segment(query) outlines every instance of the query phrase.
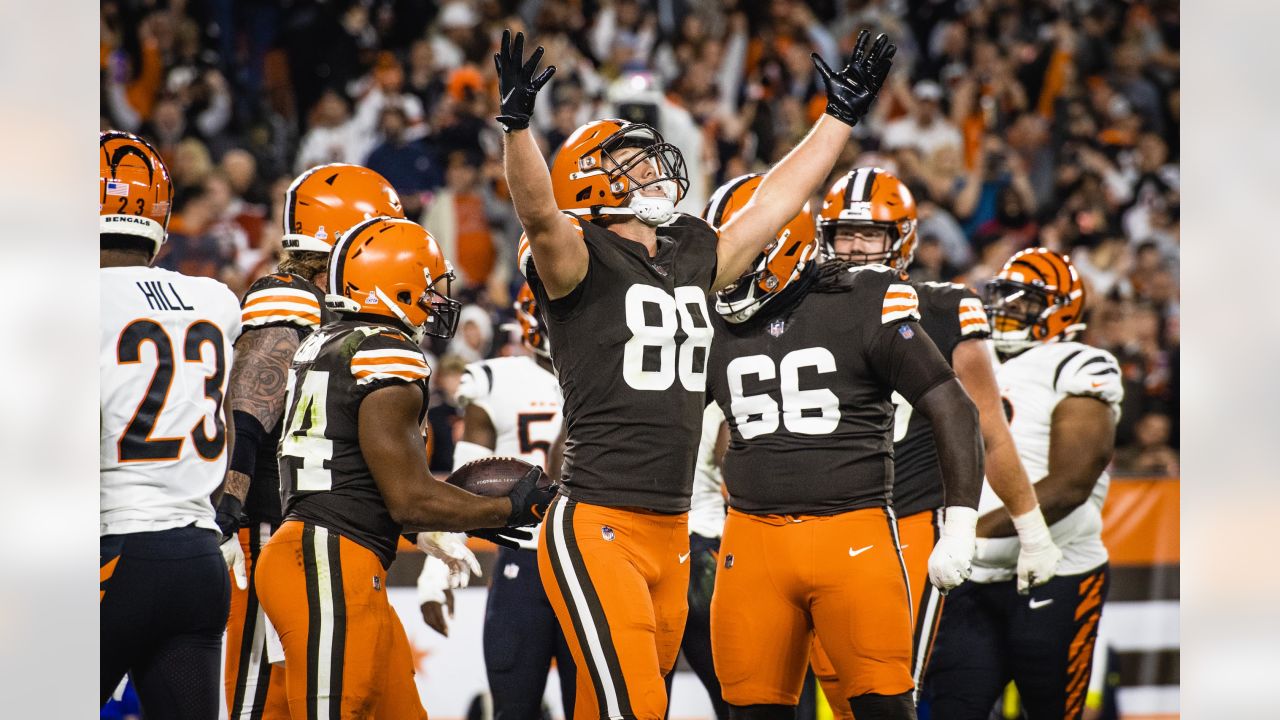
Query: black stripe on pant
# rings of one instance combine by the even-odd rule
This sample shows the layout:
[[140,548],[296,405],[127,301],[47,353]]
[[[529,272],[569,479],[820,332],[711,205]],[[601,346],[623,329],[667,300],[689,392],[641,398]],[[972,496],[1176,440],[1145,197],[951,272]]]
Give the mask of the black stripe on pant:
[[[577,503],[562,496],[557,498],[550,512],[552,516],[546,528],[548,549],[557,584],[572,618],[576,634],[595,690],[601,718],[609,718],[606,693],[600,666],[602,662],[612,681],[620,713],[625,717],[632,715],[627,688],[601,602],[584,564],[573,526],[573,517]],[[572,589],[570,574],[576,579],[586,603],[592,624],[592,632],[597,636],[604,658],[596,657],[588,640],[583,618]],[[562,557],[557,546],[563,541],[566,557]]]
[[[247,594],[245,612],[246,617],[242,630],[237,676],[232,705],[227,715],[233,720],[244,717],[247,702],[249,720],[261,720],[265,707],[269,687],[271,667],[267,657],[265,630],[259,647],[254,648],[254,639],[263,623],[263,615],[256,592],[252,573],[256,571],[259,556],[263,543],[264,522],[249,524],[249,549],[251,572]],[[256,651],[260,659],[252,696],[247,698],[248,690],[248,679],[252,654]],[[268,525],[266,531],[268,535],[276,529]]]
[[[330,594],[332,609],[330,616],[324,618],[321,600],[316,542],[317,526],[305,523],[303,531],[303,559],[308,607],[307,704],[308,720],[318,718],[318,702],[322,691],[328,695],[329,718],[341,718],[342,669],[345,646],[346,617],[340,561],[340,537],[330,530],[320,529],[325,535],[324,561],[328,568],[329,582],[324,590]],[[327,649],[329,674],[328,688],[320,688],[319,670],[321,655],[326,649],[321,647],[322,637],[322,625],[325,621],[332,625],[331,647]]]

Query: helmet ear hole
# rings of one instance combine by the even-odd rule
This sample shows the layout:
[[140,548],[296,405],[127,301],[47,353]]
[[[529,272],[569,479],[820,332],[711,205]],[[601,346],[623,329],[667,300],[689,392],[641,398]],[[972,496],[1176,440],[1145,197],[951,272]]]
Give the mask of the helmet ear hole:
[[413,299],[411,293],[408,291],[403,291],[403,290],[397,293],[396,298],[398,302],[406,305],[412,303]]

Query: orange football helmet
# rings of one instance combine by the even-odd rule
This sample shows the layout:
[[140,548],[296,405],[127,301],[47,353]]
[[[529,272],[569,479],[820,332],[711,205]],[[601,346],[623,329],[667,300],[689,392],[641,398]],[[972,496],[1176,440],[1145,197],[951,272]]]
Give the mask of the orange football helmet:
[[423,227],[409,220],[378,217],[367,220],[343,233],[329,258],[329,284],[326,304],[340,312],[376,315],[395,319],[402,323],[416,341],[421,341],[424,334],[445,338],[453,337],[462,304],[450,297],[454,272],[436,241]]
[[286,191],[283,246],[286,251],[305,251],[329,253],[342,232],[366,220],[376,217],[404,218],[404,211],[398,195],[389,182],[378,173],[362,166],[334,163],[311,168],[297,177]]
[[1028,248],[1013,255],[984,290],[984,305],[993,327],[992,338],[997,351],[1006,355],[1018,354],[1038,343],[1069,339],[1086,327],[1082,321],[1085,304],[1085,289],[1080,276],[1068,257],[1060,255],[1045,248]]
[[[829,259],[835,258],[858,265],[883,264],[905,273],[914,256],[917,240],[917,208],[912,193],[902,181],[892,174],[878,167],[863,167],[855,169],[837,180],[826,194],[818,219],[825,257]],[[882,253],[836,254],[835,237],[840,227],[851,229],[866,228],[885,230],[886,238]]]
[[[814,221],[808,202],[795,217],[783,227],[774,240],[769,243],[744,274],[732,284],[716,293],[715,311],[731,322],[742,322],[753,316],[761,307],[795,281],[818,251]],[[745,207],[762,181],[763,174],[749,174],[731,180],[716,190],[703,212],[703,219],[714,227],[720,227],[731,217]]]
[[[578,128],[560,147],[550,169],[554,195],[559,209],[587,218],[609,215],[633,215],[650,225],[658,225],[668,220],[674,212],[674,206],[683,198],[689,187],[683,156],[675,146],[666,142],[658,131],[647,125],[619,119],[607,119],[590,122]],[[661,197],[642,194],[639,190],[656,185],[664,191]],[[645,178],[641,175],[644,163],[653,163],[654,176]],[[626,157],[620,150],[636,147],[640,151]]]
[[135,134],[119,131],[100,132],[100,234],[125,235],[140,237],[151,241],[153,258],[167,238],[167,230],[172,208],[173,185],[167,166],[153,146]]
[[549,341],[538,317],[536,300],[529,285],[525,283],[521,288],[513,305],[524,345],[537,355],[549,358]]

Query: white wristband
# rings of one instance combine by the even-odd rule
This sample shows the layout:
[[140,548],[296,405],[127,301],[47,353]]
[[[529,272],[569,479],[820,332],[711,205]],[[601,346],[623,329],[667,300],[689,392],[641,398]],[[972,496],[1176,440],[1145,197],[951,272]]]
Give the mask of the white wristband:
[[433,557],[427,556],[417,584],[417,592],[419,605],[429,602],[445,603],[445,590],[448,585],[449,570],[443,561]]
[[1021,515],[1012,518],[1012,522],[1022,545],[1033,548],[1052,542],[1051,534],[1040,507],[1038,505],[1031,510]]
[[971,539],[975,537],[978,517],[977,509],[961,506],[949,506],[944,509],[944,520],[941,530],[942,536],[951,536]]

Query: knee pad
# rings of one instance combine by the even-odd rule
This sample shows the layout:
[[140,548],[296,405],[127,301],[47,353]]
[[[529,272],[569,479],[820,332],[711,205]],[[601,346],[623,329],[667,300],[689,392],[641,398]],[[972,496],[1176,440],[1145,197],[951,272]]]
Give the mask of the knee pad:
[[795,720],[796,714],[796,706],[790,705],[766,704],[759,704],[740,706],[730,704],[729,709],[730,720]]
[[849,698],[849,704],[853,713],[858,720],[916,720],[916,712],[911,690],[897,695],[885,695],[870,693]]

